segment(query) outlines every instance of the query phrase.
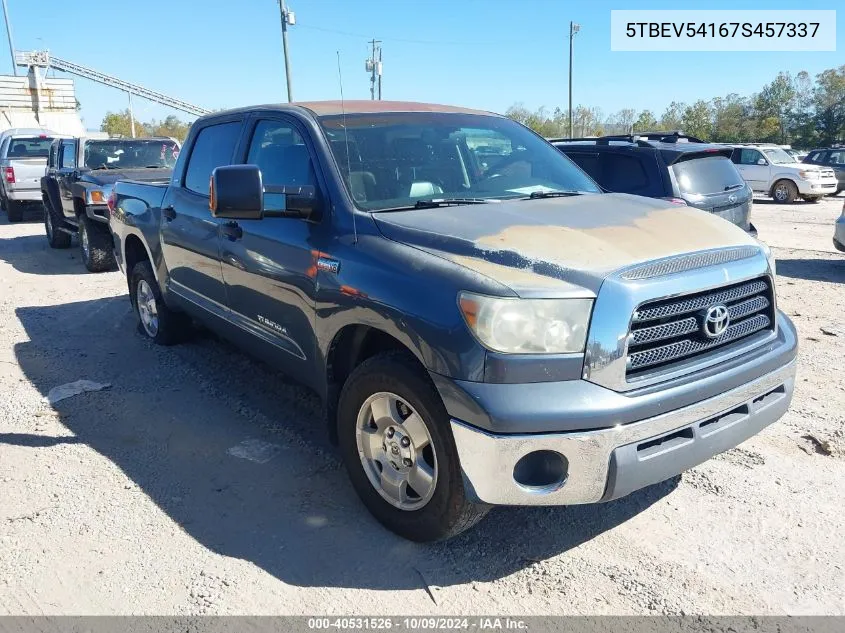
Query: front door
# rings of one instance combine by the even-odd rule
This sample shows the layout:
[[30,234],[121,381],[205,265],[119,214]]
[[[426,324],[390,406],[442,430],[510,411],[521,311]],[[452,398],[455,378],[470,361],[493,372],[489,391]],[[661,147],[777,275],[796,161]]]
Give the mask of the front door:
[[[737,148],[734,152],[732,159],[743,178],[754,191],[762,192],[766,191],[769,179],[770,165],[763,155],[759,150],[752,148]],[[758,164],[762,160],[765,164]]]
[[77,163],[77,141],[72,139],[61,140],[58,157],[58,166],[56,174],[63,214],[69,218],[75,218],[75,212],[72,194],[72,187],[78,178]]
[[[232,318],[262,346],[262,355],[273,357],[283,370],[306,383],[312,382],[315,363],[316,341],[314,331],[314,314],[317,273],[316,262],[328,222],[320,223],[291,218],[267,217],[260,220],[240,220],[221,226],[221,261]],[[245,162],[261,167],[264,186],[313,185],[319,191],[312,164],[312,154],[302,132],[292,120],[281,116],[254,120]],[[267,193],[265,197],[265,209],[285,209],[285,195]]]
[[169,289],[196,305],[210,312],[220,314],[226,309],[226,296],[220,263],[219,242],[219,226],[221,221],[212,217],[209,208],[209,192],[211,171],[216,167],[230,164],[241,132],[242,119],[208,125],[199,130],[187,161],[182,183],[174,183],[162,203],[161,218],[161,238],[164,260],[169,273]]

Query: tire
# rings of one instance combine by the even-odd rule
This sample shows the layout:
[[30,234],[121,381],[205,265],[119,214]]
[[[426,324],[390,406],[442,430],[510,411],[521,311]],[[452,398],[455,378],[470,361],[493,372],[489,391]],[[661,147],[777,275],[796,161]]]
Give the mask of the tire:
[[62,231],[57,228],[65,225],[63,218],[57,218],[48,202],[44,202],[44,212],[45,232],[49,246],[55,249],[65,249],[70,247],[71,243],[71,235]]
[[821,198],[821,196],[801,196],[802,199],[807,202],[814,203],[818,203]]
[[[163,299],[150,262],[145,260],[136,264],[130,274],[129,281],[130,299],[138,321],[138,331],[147,338],[160,345],[172,345],[180,342],[185,339],[190,329],[191,321],[185,314],[170,310],[166,305]],[[154,327],[148,317],[151,309],[155,317]]]
[[[487,514],[489,506],[470,503],[466,497],[458,455],[445,407],[426,373],[408,353],[389,352],[371,357],[356,367],[343,386],[337,410],[338,438],[341,454],[353,486],[364,504],[377,520],[394,533],[412,541],[427,542],[448,539],[473,526]],[[369,403],[384,400],[394,403],[384,410],[393,412],[393,422],[388,421],[376,426]],[[404,480],[406,501],[393,496],[396,502],[389,501],[390,493],[376,482]],[[410,472],[420,468],[428,472],[433,485],[418,485],[419,494],[412,488]],[[428,444],[420,441],[420,428],[425,430]],[[369,450],[380,459],[368,459],[363,453]],[[404,427],[415,416],[420,425]],[[399,459],[409,454],[413,459]],[[406,437],[414,439],[405,445]],[[400,442],[403,450],[395,440],[399,436]],[[401,485],[392,490],[402,490]]]
[[10,200],[7,200],[6,205],[6,209],[8,217],[9,222],[18,222],[22,221],[23,217],[23,212],[24,208],[22,204],[18,202]]
[[775,201],[781,203],[794,203],[798,196],[798,190],[796,185],[790,180],[786,179],[782,179],[775,183],[772,188],[772,196]]
[[841,188],[839,188],[831,195],[833,196],[837,196],[845,189]]
[[83,262],[87,270],[91,272],[102,272],[116,269],[116,263],[113,252],[113,241],[109,229],[82,214],[79,218],[79,239]]

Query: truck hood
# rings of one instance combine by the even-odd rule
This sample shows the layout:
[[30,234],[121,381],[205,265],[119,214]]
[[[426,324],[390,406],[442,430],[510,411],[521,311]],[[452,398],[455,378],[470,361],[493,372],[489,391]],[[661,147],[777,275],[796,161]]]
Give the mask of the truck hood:
[[150,182],[159,181],[165,182],[170,180],[172,174],[172,170],[168,168],[155,169],[153,168],[143,168],[139,169],[107,169],[93,170],[85,173],[82,177],[82,181],[92,183],[98,185],[111,185],[120,180],[130,180]]
[[623,194],[591,194],[571,197],[512,201],[496,203],[377,213],[373,216],[378,227],[386,237],[447,259],[508,286],[517,294],[536,296],[585,289],[596,293],[605,278],[615,271],[648,261],[703,250],[741,245],[755,245],[756,241],[735,225],[703,211],[658,200]]

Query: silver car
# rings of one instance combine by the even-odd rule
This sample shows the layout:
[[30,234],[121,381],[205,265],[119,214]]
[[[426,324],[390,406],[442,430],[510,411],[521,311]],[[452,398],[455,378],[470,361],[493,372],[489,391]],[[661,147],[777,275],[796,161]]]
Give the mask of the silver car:
[[840,251],[845,252],[845,203],[844,201],[842,212],[835,224],[835,230],[833,240],[834,246]]

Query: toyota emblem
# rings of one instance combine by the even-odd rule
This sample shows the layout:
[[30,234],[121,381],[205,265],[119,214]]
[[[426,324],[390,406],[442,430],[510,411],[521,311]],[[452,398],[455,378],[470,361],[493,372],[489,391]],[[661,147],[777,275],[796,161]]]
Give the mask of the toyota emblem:
[[734,203],[738,200],[737,199],[736,195],[732,194],[728,196],[728,199],[730,203]]
[[730,315],[727,307],[721,304],[709,307],[704,316],[701,328],[705,336],[711,339],[721,336],[728,328],[730,321]]

